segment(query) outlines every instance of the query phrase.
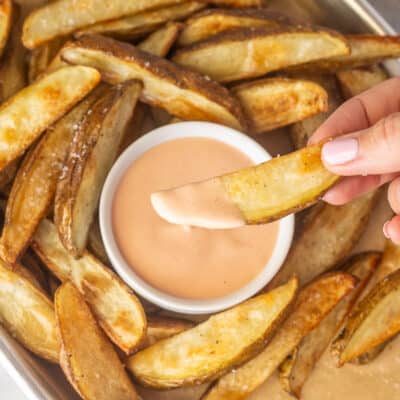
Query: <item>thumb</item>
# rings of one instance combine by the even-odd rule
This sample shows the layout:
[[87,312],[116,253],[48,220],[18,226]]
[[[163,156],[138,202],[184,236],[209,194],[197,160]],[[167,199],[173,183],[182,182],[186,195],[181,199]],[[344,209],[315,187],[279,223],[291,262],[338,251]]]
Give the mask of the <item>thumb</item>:
[[346,176],[357,175],[384,174],[396,172],[400,171],[400,113],[394,113],[381,120],[376,124],[366,129],[342,136],[336,138],[324,144],[322,150],[322,160],[327,169],[336,174]]

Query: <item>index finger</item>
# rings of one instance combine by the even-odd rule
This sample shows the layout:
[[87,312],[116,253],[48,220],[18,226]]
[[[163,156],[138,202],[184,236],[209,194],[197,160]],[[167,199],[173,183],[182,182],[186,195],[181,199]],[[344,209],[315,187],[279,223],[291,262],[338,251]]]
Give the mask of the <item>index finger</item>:
[[318,128],[310,139],[308,144],[314,144],[325,140],[329,138],[365,129],[376,123],[387,115],[400,111],[400,77],[395,77],[384,82],[354,97],[343,104]]

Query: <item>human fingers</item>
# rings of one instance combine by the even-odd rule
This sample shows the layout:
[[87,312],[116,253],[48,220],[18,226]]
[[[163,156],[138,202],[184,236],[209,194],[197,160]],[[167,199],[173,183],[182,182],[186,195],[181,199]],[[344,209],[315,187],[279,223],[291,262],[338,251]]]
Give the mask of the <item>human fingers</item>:
[[383,227],[383,231],[386,238],[390,239],[396,244],[400,245],[400,216],[396,215],[390,220],[385,223]]

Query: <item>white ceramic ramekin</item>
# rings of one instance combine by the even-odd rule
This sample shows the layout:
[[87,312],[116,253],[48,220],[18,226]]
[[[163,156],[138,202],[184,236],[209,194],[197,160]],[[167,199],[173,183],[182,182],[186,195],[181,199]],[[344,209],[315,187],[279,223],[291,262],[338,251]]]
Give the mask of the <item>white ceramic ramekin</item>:
[[221,141],[232,146],[248,156],[254,163],[260,163],[268,160],[272,157],[257,143],[247,136],[233,129],[217,124],[202,122],[184,122],[167,125],[156,129],[140,138],[127,148],[115,163],[106,180],[102,193],[100,203],[100,228],[106,250],[113,266],[122,279],[136,292],[144,298],[162,308],[182,313],[195,314],[206,314],[226,309],[239,303],[254,295],[272,279],[281,266],[288,252],[292,241],[294,228],[294,216],[290,215],[280,220],[278,237],[271,257],[259,275],[248,284],[232,294],[223,297],[206,300],[195,300],[178,298],[162,292],[151,286],[137,275],[132,267],[128,265],[121,253],[115,240],[112,227],[112,205],[115,192],[120,181],[126,170],[137,158],[150,149],[164,142],[180,138],[197,137],[209,138]]

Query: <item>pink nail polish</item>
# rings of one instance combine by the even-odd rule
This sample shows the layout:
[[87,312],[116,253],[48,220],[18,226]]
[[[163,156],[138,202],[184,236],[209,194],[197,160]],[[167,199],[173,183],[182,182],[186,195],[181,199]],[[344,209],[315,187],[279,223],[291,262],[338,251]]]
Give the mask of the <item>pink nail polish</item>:
[[390,239],[390,235],[388,227],[389,227],[390,221],[386,221],[383,226],[383,230],[384,236],[388,239]]
[[322,158],[327,164],[334,165],[338,165],[347,163],[356,159],[358,154],[359,149],[358,140],[354,138],[347,138],[339,139],[341,138],[330,141],[324,144],[322,150]]

